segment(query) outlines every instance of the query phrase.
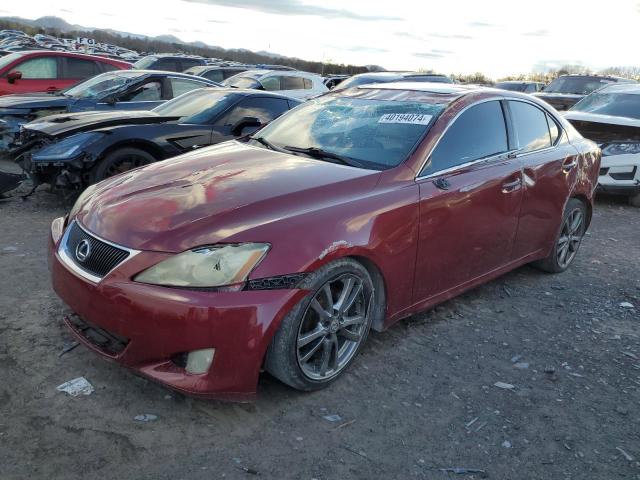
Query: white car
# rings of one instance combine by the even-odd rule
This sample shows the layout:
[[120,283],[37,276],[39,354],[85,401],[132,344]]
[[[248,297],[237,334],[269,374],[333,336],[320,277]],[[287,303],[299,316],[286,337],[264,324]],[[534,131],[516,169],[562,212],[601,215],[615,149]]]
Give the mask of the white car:
[[322,76],[310,73],[298,71],[264,70],[257,69],[242,72],[229,78],[223,82],[224,85],[234,87],[256,89],[270,91],[277,91],[282,94],[297,99],[306,100],[320,95],[327,92],[328,88],[324,85]]
[[602,159],[598,187],[600,191],[628,196],[630,205],[640,207],[640,84],[618,84],[605,87],[590,94],[563,114],[583,136],[598,143],[602,151]]

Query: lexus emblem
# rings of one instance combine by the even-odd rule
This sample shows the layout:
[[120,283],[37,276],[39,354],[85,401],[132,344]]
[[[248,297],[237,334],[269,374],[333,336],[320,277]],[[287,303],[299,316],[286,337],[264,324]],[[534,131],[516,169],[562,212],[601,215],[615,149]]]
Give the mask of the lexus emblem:
[[75,255],[78,261],[83,262],[90,256],[91,252],[91,245],[88,239],[82,239],[77,245],[75,251]]

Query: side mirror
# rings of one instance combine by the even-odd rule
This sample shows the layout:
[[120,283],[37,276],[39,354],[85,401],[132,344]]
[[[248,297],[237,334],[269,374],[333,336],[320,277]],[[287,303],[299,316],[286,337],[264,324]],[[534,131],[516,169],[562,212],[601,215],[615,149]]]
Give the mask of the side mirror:
[[234,124],[231,129],[231,133],[235,136],[243,136],[256,131],[262,124],[258,118],[252,117],[243,117]]
[[9,72],[7,76],[8,83],[13,84],[15,83],[15,81],[22,78],[22,72],[15,70],[10,72]]

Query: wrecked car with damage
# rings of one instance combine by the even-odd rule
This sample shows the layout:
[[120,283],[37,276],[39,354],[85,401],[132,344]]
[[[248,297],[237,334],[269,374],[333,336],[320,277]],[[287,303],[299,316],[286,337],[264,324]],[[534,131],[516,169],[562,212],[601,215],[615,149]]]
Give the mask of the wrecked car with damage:
[[259,375],[263,369],[293,388],[309,391],[326,387],[339,378],[356,358],[370,329],[383,330],[400,320],[529,262],[549,272],[562,272],[571,266],[590,221],[601,151],[544,103],[524,94],[466,86],[407,82],[365,86],[329,93],[297,107],[249,137],[201,149],[113,177],[86,189],[68,214],[52,221],[48,245],[53,288],[74,313],[65,321],[78,340],[98,354],[165,385],[190,395],[237,400],[254,399]]
[[176,156],[191,150],[247,135],[257,130],[290,109],[300,104],[298,100],[274,93],[230,88],[202,88],[186,93],[150,111],[87,112],[50,116],[24,126],[20,140],[26,151],[19,153],[19,163],[30,173],[36,184],[47,183],[57,187],[80,189],[101,180],[137,167]]
[[19,138],[20,127],[24,124],[37,119],[51,115],[69,112],[76,112],[100,110],[110,111],[127,110],[148,110],[193,89],[220,85],[204,78],[172,72],[122,70],[100,74],[64,91],[52,94],[40,93],[0,96],[0,153],[16,147],[16,142]]
[[586,97],[563,115],[583,136],[596,142],[602,150],[602,159],[598,182],[598,189],[605,193],[626,196],[632,206],[640,207],[640,85],[636,84],[609,85]]

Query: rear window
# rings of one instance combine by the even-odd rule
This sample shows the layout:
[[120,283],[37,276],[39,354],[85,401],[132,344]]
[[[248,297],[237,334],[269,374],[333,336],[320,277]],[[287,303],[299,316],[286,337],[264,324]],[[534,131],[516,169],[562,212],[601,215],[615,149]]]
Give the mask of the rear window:
[[551,146],[551,141],[546,113],[540,109],[528,103],[515,101],[509,101],[509,105],[520,152],[528,152],[543,149]]
[[604,86],[615,82],[606,78],[588,77],[572,77],[567,76],[563,77],[559,77],[552,81],[548,86],[544,88],[544,92],[553,93],[575,94],[586,95]]
[[596,92],[586,97],[571,108],[572,111],[579,111],[598,114],[640,119],[640,94],[616,93]]

